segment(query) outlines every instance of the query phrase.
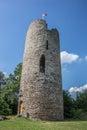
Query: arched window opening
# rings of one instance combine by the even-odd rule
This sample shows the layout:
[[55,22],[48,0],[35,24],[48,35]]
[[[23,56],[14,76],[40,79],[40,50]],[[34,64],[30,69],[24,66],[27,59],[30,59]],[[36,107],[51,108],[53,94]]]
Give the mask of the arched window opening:
[[48,51],[48,39],[46,42],[46,48]]
[[40,59],[40,72],[45,73],[45,56],[43,54]]

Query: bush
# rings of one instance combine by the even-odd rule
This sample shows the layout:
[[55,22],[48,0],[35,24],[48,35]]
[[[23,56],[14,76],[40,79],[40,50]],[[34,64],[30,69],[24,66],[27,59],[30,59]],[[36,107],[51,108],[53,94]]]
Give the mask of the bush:
[[82,109],[76,109],[75,111],[74,109],[74,113],[73,111],[74,115],[73,117],[74,119],[87,120],[87,112],[86,112]]
[[6,115],[4,116],[11,114],[12,114],[11,109],[10,110],[9,106],[4,100],[0,100],[0,115]]

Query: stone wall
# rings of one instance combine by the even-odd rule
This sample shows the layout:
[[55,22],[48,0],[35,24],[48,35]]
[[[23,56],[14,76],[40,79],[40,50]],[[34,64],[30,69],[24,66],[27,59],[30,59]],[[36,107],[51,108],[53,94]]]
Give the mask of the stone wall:
[[[52,120],[63,120],[63,99],[62,90],[61,71],[60,56],[59,37],[58,31],[55,29],[49,30],[48,31],[46,22],[43,20],[34,20],[36,21],[32,22],[27,32],[25,44],[24,56],[23,61],[22,73],[20,89],[19,104],[19,108],[18,113],[22,115],[31,119]],[[20,109],[23,109],[21,113]],[[41,57],[43,57],[42,60],[41,62]]]

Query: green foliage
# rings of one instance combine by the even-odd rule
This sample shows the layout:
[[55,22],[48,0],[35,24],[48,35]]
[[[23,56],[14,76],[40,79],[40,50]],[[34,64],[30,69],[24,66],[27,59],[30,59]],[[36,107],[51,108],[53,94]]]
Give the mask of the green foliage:
[[84,92],[79,94],[77,97],[76,104],[77,104],[77,108],[81,109],[85,112],[87,112],[87,90],[85,91]]
[[[17,105],[18,101],[17,96],[16,98],[14,91],[15,93],[13,86],[11,86],[7,84],[6,83],[6,87],[5,85],[1,91],[1,96],[3,101],[4,99],[5,104],[8,104],[9,107],[9,109],[12,113],[9,114],[17,114],[15,113],[17,110]],[[6,108],[7,110],[8,108],[8,107]]]
[[76,100],[75,102],[76,106],[75,104],[76,108],[74,112],[74,118],[83,120],[87,120],[87,91],[86,89],[83,93],[79,93],[79,95],[78,95]]
[[13,74],[10,74],[8,78],[6,78],[6,86],[5,84],[1,90],[1,92],[0,99],[1,97],[0,103],[0,107],[3,103],[3,107],[1,107],[0,112],[1,115],[3,112],[4,115],[9,114],[17,114],[18,99],[18,97],[20,82],[21,74],[22,64],[21,63],[17,65],[16,69],[15,69]]
[[76,119],[85,120],[87,119],[87,91],[82,92],[84,93],[79,93],[79,94],[76,100],[74,100],[71,96],[68,91],[63,91],[64,103],[64,117],[67,118],[72,118]]
[[0,88],[1,90],[1,86],[5,84],[6,83],[5,80],[5,76],[3,72],[0,72]]
[[21,62],[20,64],[18,64],[14,71],[14,73],[9,75],[9,79],[8,77],[7,82],[8,86],[12,86],[12,87],[14,91],[15,92],[19,92],[20,80],[21,76],[22,64]]
[[74,112],[73,119],[86,120],[87,120],[87,112],[83,112],[85,111],[82,109],[76,108],[78,109],[74,109],[73,114]]
[[9,106],[5,101],[0,99],[0,114],[3,115],[10,115],[12,113],[10,108],[9,107]]
[[64,105],[64,118],[72,118],[74,113],[73,114],[74,110],[74,104],[75,104],[73,99],[68,91],[63,91],[63,95]]

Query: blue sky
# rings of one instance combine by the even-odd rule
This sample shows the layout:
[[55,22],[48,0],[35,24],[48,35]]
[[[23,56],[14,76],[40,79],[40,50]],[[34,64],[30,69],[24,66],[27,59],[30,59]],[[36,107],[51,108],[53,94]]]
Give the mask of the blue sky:
[[40,20],[43,13],[47,13],[49,15],[45,18],[48,24],[49,29],[53,28],[57,28],[59,30],[60,36],[60,48],[61,52],[62,70],[62,77],[63,87],[64,89],[68,89],[78,87],[80,88],[85,86],[86,85],[87,85],[87,37],[87,0],[0,0],[0,71],[4,72],[8,74],[13,72],[18,63],[22,62],[22,60],[24,49],[25,38],[28,27],[32,21],[39,18]]

